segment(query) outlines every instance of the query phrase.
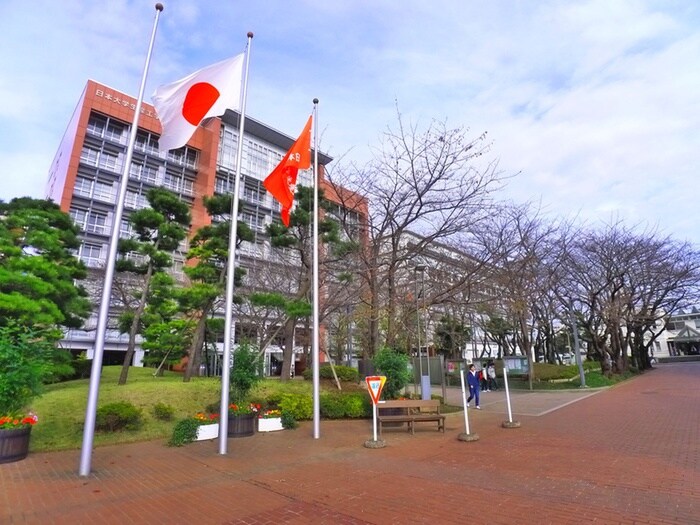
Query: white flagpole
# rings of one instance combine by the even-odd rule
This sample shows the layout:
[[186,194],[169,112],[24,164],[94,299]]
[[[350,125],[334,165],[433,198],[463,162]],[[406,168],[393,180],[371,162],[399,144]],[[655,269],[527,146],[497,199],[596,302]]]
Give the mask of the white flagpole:
[[319,369],[320,363],[319,340],[319,280],[318,225],[319,220],[318,197],[319,178],[318,159],[318,98],[313,98],[314,110],[313,124],[314,128],[314,182],[313,233],[313,281],[312,285],[313,293],[313,342],[312,349],[313,371],[313,414],[314,424],[313,437],[317,440],[320,436],[320,378]]
[[162,3],[156,3],[155,7],[156,11],[153,27],[146,58],[129,138],[128,146],[120,181],[119,192],[113,219],[109,248],[106,263],[104,280],[96,330],[94,352],[90,378],[79,470],[79,475],[85,477],[90,474],[97,405],[106,331],[107,327],[112,286],[115,267],[121,222],[128,183],[128,176],[138,129],[138,123],[149,66],[153,48],[160,14],[164,9]]
[[223,455],[227,454],[229,393],[230,379],[231,351],[232,341],[234,337],[233,328],[233,306],[236,240],[237,232],[237,221],[239,201],[244,128],[250,53],[253,32],[248,32],[245,72],[240,113],[238,145],[234,189],[232,200],[232,209],[230,219],[230,225],[226,290],[224,346],[222,365],[222,377],[219,425],[219,454]]

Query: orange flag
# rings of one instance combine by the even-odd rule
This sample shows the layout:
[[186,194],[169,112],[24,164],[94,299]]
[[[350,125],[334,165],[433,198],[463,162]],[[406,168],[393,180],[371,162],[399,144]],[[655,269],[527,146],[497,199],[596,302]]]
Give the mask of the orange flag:
[[285,226],[289,227],[290,217],[290,212],[293,202],[298,169],[309,169],[311,163],[310,158],[312,116],[310,116],[300,136],[277,166],[263,182],[264,186],[281,205],[281,219]]

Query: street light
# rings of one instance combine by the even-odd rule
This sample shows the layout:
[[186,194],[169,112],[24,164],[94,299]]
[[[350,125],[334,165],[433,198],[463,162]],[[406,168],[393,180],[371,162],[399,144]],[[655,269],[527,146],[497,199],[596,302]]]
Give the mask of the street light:
[[424,265],[419,265],[414,268],[416,275],[416,299],[418,338],[418,353],[419,367],[421,379],[421,399],[426,400],[431,400],[430,367],[427,346],[427,322],[426,325],[426,353],[427,375],[424,375],[422,363],[422,355],[420,339],[421,325],[421,319],[417,287],[418,289],[418,272],[421,272],[421,290],[423,297],[423,307],[426,308],[425,287],[425,282],[424,282],[426,266]]

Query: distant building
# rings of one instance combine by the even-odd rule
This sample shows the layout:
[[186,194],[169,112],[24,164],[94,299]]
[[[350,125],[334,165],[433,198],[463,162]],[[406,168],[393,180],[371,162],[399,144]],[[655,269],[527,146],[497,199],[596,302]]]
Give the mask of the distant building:
[[[98,301],[117,197],[119,182],[124,166],[129,133],[137,99],[89,79],[81,96],[51,165],[45,195],[59,204],[62,210],[69,213],[82,230],[77,255],[91,270],[88,286]],[[131,212],[147,206],[146,193],[152,187],[164,187],[174,192],[191,207],[192,220],[191,233],[211,221],[202,203],[202,196],[232,193],[234,186],[240,114],[229,110],[221,117],[209,119],[197,129],[185,147],[163,153],[158,151],[158,139],[161,129],[152,105],[143,104],[129,176],[124,215],[119,227],[122,238],[132,235],[127,219]],[[261,182],[280,161],[295,139],[247,116],[242,156],[239,219],[247,223],[255,233],[254,242],[244,242],[237,253],[238,263],[253,279],[260,266],[278,263],[288,265],[290,260],[281,261],[278,253],[271,249],[264,227],[279,219],[279,205],[265,190]],[[70,330],[62,345],[76,353],[84,350],[90,358],[94,349],[94,330],[97,320],[95,311],[83,330]],[[104,364],[121,364],[128,338],[114,330],[114,322],[110,322],[103,360]],[[189,247],[186,239],[174,254],[173,276],[182,280],[186,253]],[[325,167],[332,159],[319,151],[319,178],[329,200],[340,202],[324,180]],[[354,196],[361,205],[343,215],[359,225],[364,219],[360,215],[367,205],[361,196]],[[245,332],[250,336],[250,321],[237,318],[236,340]],[[312,169],[299,172],[298,184],[310,187],[314,173]],[[308,331],[300,325],[298,339],[308,341]],[[137,350],[133,365],[141,364],[144,352]],[[268,369],[272,368],[274,346],[266,357]]]
[[654,343],[654,357],[690,355],[696,355],[700,354],[700,312],[694,307],[690,312],[686,313],[682,311],[670,317],[667,323],[666,330],[662,331]]

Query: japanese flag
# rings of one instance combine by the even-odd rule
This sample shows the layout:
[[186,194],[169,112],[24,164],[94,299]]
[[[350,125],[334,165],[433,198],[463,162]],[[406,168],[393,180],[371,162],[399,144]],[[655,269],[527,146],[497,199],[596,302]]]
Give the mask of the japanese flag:
[[159,140],[159,151],[165,151],[182,147],[188,142],[203,119],[222,115],[228,109],[240,109],[240,104],[244,57],[244,53],[234,57],[217,63],[197,71],[184,78],[173,83],[159,86],[151,97],[162,127],[162,134]]

